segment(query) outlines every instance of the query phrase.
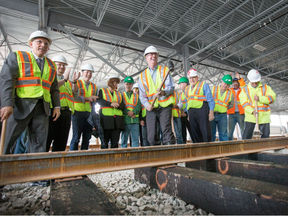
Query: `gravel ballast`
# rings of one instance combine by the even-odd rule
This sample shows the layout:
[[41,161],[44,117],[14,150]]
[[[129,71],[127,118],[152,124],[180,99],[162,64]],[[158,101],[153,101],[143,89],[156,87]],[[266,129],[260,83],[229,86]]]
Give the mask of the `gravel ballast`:
[[[152,188],[145,184],[139,182],[134,179],[134,170],[125,170],[123,171],[112,172],[89,175],[88,176],[91,180],[106,193],[110,200],[116,203],[116,205],[120,208],[122,213],[126,215],[211,215],[213,214],[207,213],[203,210],[167,194]],[[29,183],[19,184],[7,185],[0,190],[0,215],[46,215],[50,213],[50,187],[45,187],[37,186],[31,187]]]

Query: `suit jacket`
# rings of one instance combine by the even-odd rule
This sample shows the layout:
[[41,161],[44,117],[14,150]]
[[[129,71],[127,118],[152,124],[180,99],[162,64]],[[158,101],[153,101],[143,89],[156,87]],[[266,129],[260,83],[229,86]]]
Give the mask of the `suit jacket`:
[[[25,119],[34,108],[37,102],[38,102],[38,98],[19,98],[15,90],[16,81],[19,76],[19,70],[17,58],[16,53],[12,51],[8,56],[2,68],[0,76],[0,87],[1,103],[2,107],[9,106],[13,106],[13,115],[15,119]],[[52,82],[50,90],[52,106],[55,107],[60,107],[60,100],[57,77],[56,76],[53,82]],[[46,115],[49,115],[50,107],[50,103],[45,102],[43,98],[43,104]],[[33,54],[31,57],[34,58]]]

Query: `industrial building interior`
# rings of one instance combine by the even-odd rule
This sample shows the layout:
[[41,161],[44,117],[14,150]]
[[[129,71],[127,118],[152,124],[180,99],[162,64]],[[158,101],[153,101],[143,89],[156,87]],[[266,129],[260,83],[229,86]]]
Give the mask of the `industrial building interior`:
[[[262,82],[272,87],[277,95],[275,103],[271,105],[272,114],[279,115],[287,115],[287,102],[288,90],[286,86],[288,79],[288,0],[277,1],[273,0],[189,0],[185,1],[173,0],[73,0],[0,0],[0,69],[9,53],[17,50],[30,51],[27,41],[31,32],[40,29],[46,31],[53,41],[47,56],[51,58],[56,55],[61,54],[66,57],[72,71],[79,71],[82,64],[90,63],[96,68],[91,81],[101,87],[106,86],[106,81],[109,75],[116,74],[123,79],[127,76],[131,76],[138,81],[139,74],[148,66],[142,53],[148,45],[155,45],[160,53],[159,60],[161,64],[166,65],[170,59],[174,62],[175,69],[172,74],[175,84],[191,68],[196,68],[200,75],[200,79],[207,82],[211,86],[220,84],[221,79],[224,74],[237,72],[248,82],[246,76],[249,70],[253,68],[258,70],[262,76]],[[122,83],[120,90],[124,88]],[[179,89],[177,83],[175,88]]]

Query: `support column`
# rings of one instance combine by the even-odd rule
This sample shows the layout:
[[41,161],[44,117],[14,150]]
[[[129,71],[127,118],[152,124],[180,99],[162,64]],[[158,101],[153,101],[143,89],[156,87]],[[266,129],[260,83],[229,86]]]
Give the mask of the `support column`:
[[187,77],[187,73],[190,68],[189,53],[189,49],[188,45],[184,45],[182,46],[183,60],[184,76]]

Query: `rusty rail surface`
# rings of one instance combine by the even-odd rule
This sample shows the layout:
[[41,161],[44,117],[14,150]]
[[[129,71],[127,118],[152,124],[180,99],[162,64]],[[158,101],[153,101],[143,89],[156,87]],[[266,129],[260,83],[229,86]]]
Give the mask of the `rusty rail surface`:
[[61,152],[43,153],[36,153],[12,155],[6,155],[0,156],[0,185],[33,181],[38,180],[53,179],[97,173],[153,166],[165,165],[175,163],[217,158],[227,156],[252,153],[268,150],[282,149],[288,146],[288,138],[270,138],[266,139],[260,139],[209,143],[177,145],[150,147],[132,148],[103,150]]

